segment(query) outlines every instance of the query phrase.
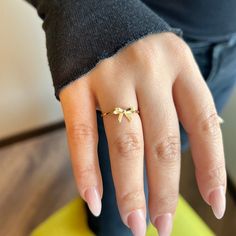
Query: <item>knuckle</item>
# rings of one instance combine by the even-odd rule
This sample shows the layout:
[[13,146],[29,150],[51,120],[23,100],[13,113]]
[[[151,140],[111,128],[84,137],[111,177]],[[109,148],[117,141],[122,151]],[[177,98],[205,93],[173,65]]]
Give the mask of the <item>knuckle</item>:
[[131,203],[132,202],[134,202],[139,205],[142,205],[143,201],[145,196],[144,197],[144,192],[140,189],[138,189],[138,190],[126,193],[123,196],[122,194],[120,201],[121,199],[121,204],[127,205]]
[[176,73],[180,73],[182,71],[189,71],[190,67],[191,69],[195,63],[193,63],[194,61],[194,59],[191,48],[189,46],[186,42],[177,36],[176,36],[169,40],[168,41],[168,46],[167,50],[170,51],[171,59],[169,60],[172,60],[172,64],[176,65]]
[[188,58],[187,59],[191,58],[189,57],[192,56],[192,52],[190,47],[183,41],[184,42],[179,43],[178,47],[178,51],[183,57],[184,59]]
[[134,152],[136,153],[140,151],[141,151],[143,144],[140,134],[136,133],[128,133],[119,137],[115,140],[114,145],[117,151],[120,155],[128,158],[132,158],[136,156],[135,155],[131,155],[129,154]]
[[68,126],[68,133],[72,141],[89,145],[93,145],[94,143],[97,139],[96,133],[93,127],[90,126],[86,124],[78,123],[74,122]]
[[179,37],[173,33],[169,34],[166,34],[167,38],[166,36],[165,42],[167,42],[168,48],[170,50],[179,58],[180,57],[185,57],[190,55],[191,54],[191,50],[187,43]]
[[94,165],[90,164],[91,165],[85,165],[87,166],[83,167],[80,165],[76,166],[76,171],[78,180],[81,181],[88,180],[88,179],[91,175],[92,173],[96,173],[96,169]]
[[148,77],[153,74],[156,70],[157,65],[156,58],[157,53],[156,52],[156,48],[149,44],[145,43],[140,44],[140,41],[138,45],[135,44],[135,48],[129,53],[130,62],[129,60],[128,63],[133,63],[136,68],[137,66],[137,62],[140,66],[140,68],[145,68],[145,73],[147,76]]
[[218,136],[220,133],[220,127],[218,119],[218,116],[216,112],[213,113],[206,117],[203,114],[201,118],[200,116],[198,127],[199,127],[199,131],[207,135],[216,136]]
[[180,156],[180,142],[179,137],[175,136],[169,136],[163,140],[155,145],[155,155],[158,160],[166,162],[175,162],[179,160]]
[[157,204],[159,209],[159,213],[174,212],[176,208],[178,201],[178,194],[176,193],[170,193],[170,194],[163,196],[159,196],[157,199]]
[[211,183],[212,181],[212,185],[219,185],[225,182],[226,177],[226,173],[225,164],[223,163],[216,165],[212,168],[210,168],[204,175],[203,171],[199,171],[199,175],[200,179],[202,176],[203,180],[203,181],[207,181],[206,180]]
[[217,184],[225,183],[224,182],[224,181],[226,177],[226,173],[225,166],[223,165],[222,165],[215,167],[216,168],[210,170],[209,173],[209,175],[210,179],[214,179],[215,182],[216,180]]

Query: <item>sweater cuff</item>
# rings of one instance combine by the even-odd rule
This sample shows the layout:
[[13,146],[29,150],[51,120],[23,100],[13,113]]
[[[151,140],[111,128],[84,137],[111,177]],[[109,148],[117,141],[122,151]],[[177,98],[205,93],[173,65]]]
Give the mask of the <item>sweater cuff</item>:
[[50,0],[32,0],[31,4],[37,8],[38,14],[44,21],[43,28],[46,34],[46,39],[47,53],[49,65],[52,76],[55,92],[55,96],[59,102],[59,94],[61,89],[88,72],[95,67],[100,60],[113,56],[121,49],[127,46],[133,42],[150,34],[165,32],[172,32],[180,37],[184,36],[182,30],[178,28],[173,28],[149,8],[142,2],[138,0]]

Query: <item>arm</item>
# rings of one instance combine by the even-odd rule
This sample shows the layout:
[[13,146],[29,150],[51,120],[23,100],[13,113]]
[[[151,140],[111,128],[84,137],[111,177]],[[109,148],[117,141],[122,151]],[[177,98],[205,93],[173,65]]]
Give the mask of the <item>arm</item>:
[[61,88],[85,74],[95,67],[98,62],[102,59],[107,58],[113,55],[119,50],[136,40],[152,33],[167,32],[173,32],[182,37],[182,32],[180,29],[172,28],[162,19],[155,13],[139,0],[105,0],[101,1],[95,0],[70,0],[66,1],[62,0],[55,1],[39,0],[26,0],[30,3],[37,9],[38,14],[43,21],[43,28],[46,34],[46,42],[48,59],[54,85],[56,98],[60,100],[58,95]]

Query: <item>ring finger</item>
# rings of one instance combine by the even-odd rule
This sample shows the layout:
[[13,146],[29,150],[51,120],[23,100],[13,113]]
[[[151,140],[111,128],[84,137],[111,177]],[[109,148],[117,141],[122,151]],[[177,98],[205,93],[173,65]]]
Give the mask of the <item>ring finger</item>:
[[[135,235],[145,235],[146,229],[146,208],[143,179],[143,159],[144,155],[142,127],[140,117],[136,112],[130,115],[132,119],[130,122],[124,114],[120,123],[118,120],[118,115],[110,114],[103,117],[105,130],[108,139],[109,151],[112,174],[114,182],[118,206],[121,217],[125,225],[129,227]],[[136,96],[133,86],[129,86],[126,81],[123,85],[121,81],[117,87],[117,92],[108,88],[105,89],[106,93],[98,93],[97,97],[99,105],[103,113],[111,111],[116,107],[126,109],[132,106],[137,109],[138,107]]]

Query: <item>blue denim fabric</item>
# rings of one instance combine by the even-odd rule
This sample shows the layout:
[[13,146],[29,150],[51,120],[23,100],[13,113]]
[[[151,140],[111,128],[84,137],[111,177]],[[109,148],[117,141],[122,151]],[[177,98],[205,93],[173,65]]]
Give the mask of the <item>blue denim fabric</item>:
[[[212,94],[217,108],[218,114],[220,114],[226,102],[229,98],[236,82],[236,32],[230,40],[212,43],[191,39],[184,37],[185,41],[190,47],[203,76]],[[104,194],[102,200],[102,211],[100,217],[94,217],[90,212],[86,206],[88,217],[88,223],[90,228],[96,232],[96,235],[103,236],[131,236],[132,234],[130,230],[123,223],[119,214],[116,199],[114,185],[111,172],[108,148],[108,146],[100,110],[97,112],[97,117],[99,137],[99,141],[98,150],[99,160],[103,181]],[[179,122],[181,138],[181,153],[189,148],[188,137],[180,122]],[[146,170],[144,161],[144,183],[147,206],[148,206],[148,192]],[[147,225],[149,222],[149,212],[147,208]]]

